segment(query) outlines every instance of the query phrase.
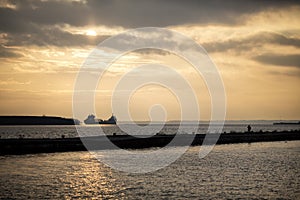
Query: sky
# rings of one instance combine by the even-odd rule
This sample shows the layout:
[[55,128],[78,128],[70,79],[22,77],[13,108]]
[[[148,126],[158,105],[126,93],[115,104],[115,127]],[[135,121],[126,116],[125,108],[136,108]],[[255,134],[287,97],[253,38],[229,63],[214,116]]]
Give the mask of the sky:
[[[156,0],[64,0],[0,0],[0,7],[0,78],[0,115],[50,115],[72,117],[72,96],[77,75],[86,58],[99,43],[110,37],[131,29],[143,27],[162,27],[184,34],[203,46],[219,71],[224,84],[227,100],[226,120],[248,120],[273,119],[300,120],[300,4],[296,1],[280,0],[276,1],[256,0],[249,1],[217,0],[206,1]],[[201,76],[197,75],[190,64],[180,57],[168,52],[146,50],[128,53],[115,62],[99,82],[95,97],[96,114],[100,118],[108,118],[114,110],[111,104],[114,87],[123,75],[141,64],[158,63],[172,67],[188,80],[196,95],[200,110],[200,120],[208,120],[211,116],[211,105],[209,92]],[[158,104],[163,105],[167,114],[166,120],[179,120],[181,115],[180,104],[172,92],[157,85],[147,85],[134,92],[127,106],[133,119],[138,121],[149,120],[149,107]],[[153,68],[134,73],[133,78],[153,76],[167,78],[168,74]]]

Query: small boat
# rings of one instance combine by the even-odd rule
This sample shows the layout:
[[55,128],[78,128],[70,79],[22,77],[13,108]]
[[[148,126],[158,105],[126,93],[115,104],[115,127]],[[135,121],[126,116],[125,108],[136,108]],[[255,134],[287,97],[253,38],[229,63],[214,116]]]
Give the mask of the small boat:
[[95,115],[91,114],[89,115],[88,115],[87,119],[84,120],[84,123],[87,124],[115,124],[117,123],[117,119],[112,113],[112,116],[107,120],[97,119],[96,120]]

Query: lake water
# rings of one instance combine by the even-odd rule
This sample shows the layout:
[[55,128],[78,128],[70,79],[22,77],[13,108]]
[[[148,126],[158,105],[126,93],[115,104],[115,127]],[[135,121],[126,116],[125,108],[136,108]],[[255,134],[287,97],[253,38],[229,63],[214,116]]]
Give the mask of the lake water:
[[[75,127],[76,126],[67,126],[0,126],[0,138],[18,138],[22,136],[26,138],[59,138],[63,136],[66,137],[79,137]],[[229,133],[230,132],[245,132],[247,129],[247,125],[250,124],[253,131],[271,131],[296,130],[300,130],[300,125],[273,125],[273,121],[229,121],[224,124],[223,132]],[[160,129],[161,125],[157,124],[152,125],[147,128],[147,130],[139,131],[138,129],[132,128],[129,134],[134,135],[152,135],[158,132],[165,134],[173,134],[177,133],[178,128],[178,124],[174,123],[168,123]],[[108,135],[112,135],[114,133],[121,135],[125,133],[117,126],[115,125],[101,125],[102,130]],[[185,132],[183,131],[178,133],[186,133],[190,134],[195,133],[207,133],[208,123],[200,123],[198,130],[194,132],[189,131]],[[97,135],[98,125],[90,125],[88,126],[80,126],[80,128],[85,129],[89,135]],[[146,124],[140,124],[140,126],[144,126]]]
[[[211,153],[203,159],[199,159],[198,155],[199,147],[191,147],[183,156],[168,167],[146,174],[132,174],[116,171],[98,161],[87,152],[73,152],[0,157],[0,199],[72,199],[76,198],[81,199],[85,198],[90,199],[110,198],[115,199],[240,199],[300,199],[300,141],[289,141],[287,142],[277,142],[242,144],[217,145]],[[183,147],[175,147],[174,152]]]

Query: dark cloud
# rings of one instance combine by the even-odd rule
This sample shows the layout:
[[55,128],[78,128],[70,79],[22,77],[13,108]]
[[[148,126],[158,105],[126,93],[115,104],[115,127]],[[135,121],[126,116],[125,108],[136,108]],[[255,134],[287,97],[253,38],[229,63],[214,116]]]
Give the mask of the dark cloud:
[[258,56],[254,57],[255,60],[264,64],[276,65],[277,66],[287,66],[296,67],[300,68],[300,54],[285,55],[269,54],[265,54]]
[[12,0],[12,4],[16,4],[16,9],[5,8],[1,8],[0,13],[0,30],[8,32],[27,30],[27,24],[33,23],[42,25],[69,24],[75,26],[96,25],[119,26],[129,28],[151,26],[156,26],[161,27],[173,25],[190,24],[226,24],[233,25],[241,23],[244,19],[243,16],[271,8],[280,8],[299,4],[298,1],[279,0],[275,1],[262,0],[244,1],[226,0],[228,1],[216,0],[204,1],[194,0],[163,0],[165,1],[157,0],[89,0],[81,2],[63,1],[17,0]]
[[133,52],[143,55],[150,55],[148,54],[152,55],[150,54],[154,55],[152,54],[163,55],[168,55],[172,54],[170,52],[159,49],[145,48],[143,49],[141,49],[133,51]]
[[14,51],[13,49],[5,47],[6,46],[1,45],[0,48],[0,58],[12,58],[21,57],[22,55]]
[[[109,36],[104,36],[90,37],[83,35],[70,33],[60,29],[61,25],[68,24],[74,26],[102,25],[111,26],[121,26],[127,28],[150,26],[163,26],[187,24],[209,24],[213,23],[218,24],[236,25],[242,23],[245,16],[266,9],[292,6],[297,4],[297,1],[287,1],[283,0],[275,1],[260,0],[248,1],[238,1],[230,0],[226,1],[216,0],[206,1],[188,0],[184,1],[178,0],[94,0],[88,0],[80,2],[55,0],[56,1],[28,0],[11,0],[10,3],[15,5],[15,9],[4,7],[0,7],[0,33],[7,33],[1,38],[6,42],[2,44],[8,46],[37,45],[42,46],[46,45],[67,46],[95,45]],[[222,51],[233,48],[237,46],[241,49],[251,48],[256,41],[247,41],[242,41],[232,40],[218,43],[202,44],[210,51]],[[285,45],[296,45],[294,40],[277,35],[275,41]],[[276,37],[274,36],[265,36],[263,37]],[[262,40],[260,37],[256,40]],[[266,38],[267,41],[272,39]],[[295,42],[299,44],[299,40]]]
[[50,45],[55,46],[77,46],[92,45],[96,45],[100,42],[109,37],[108,35],[101,35],[94,37],[89,36],[80,34],[73,34],[66,31],[64,31],[58,28],[40,28],[42,29],[37,29],[33,32],[29,33],[13,33],[5,35],[2,38],[7,41],[4,45],[11,46],[25,46],[27,45],[46,46]]
[[257,34],[242,38],[231,39],[224,41],[220,41],[208,43],[203,43],[204,48],[209,52],[222,52],[230,50],[234,50],[238,52],[244,51],[248,51],[252,49],[259,48],[266,44],[285,45],[289,46],[293,46],[297,48],[300,48],[300,39],[286,36],[278,33],[270,32],[259,32]]
[[279,70],[274,71],[276,70],[271,70],[270,69],[269,74],[283,76],[281,75],[285,76],[296,77],[300,77],[300,70],[294,71],[296,70],[292,70],[290,71],[291,70],[285,71],[287,70],[283,71],[279,71]]

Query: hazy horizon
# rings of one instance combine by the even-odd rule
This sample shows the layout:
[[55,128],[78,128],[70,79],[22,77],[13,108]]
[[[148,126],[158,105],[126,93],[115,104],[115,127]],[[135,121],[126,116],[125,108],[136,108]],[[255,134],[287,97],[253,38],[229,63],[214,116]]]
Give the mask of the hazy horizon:
[[[281,122],[287,121],[292,122],[296,122],[300,121],[300,119],[231,119],[227,119],[223,122],[244,122],[242,121],[249,122],[265,122],[263,121],[270,122]],[[203,119],[195,120],[182,120],[184,121],[178,120],[174,120],[170,119],[170,120],[163,121],[159,121],[153,120],[152,121],[146,120],[136,120],[133,122],[139,123],[151,123],[149,122],[156,123],[161,123],[165,122],[168,123],[187,122],[195,122],[197,121],[201,123],[206,122],[211,122],[209,121],[216,122],[220,122],[224,120],[207,120]],[[73,118],[73,116],[69,116],[51,115],[46,115],[42,114],[44,115],[0,115],[0,117],[9,116],[18,116],[38,117],[56,117],[69,118]],[[131,122],[133,121],[122,121],[118,120],[119,124],[120,122],[123,123]],[[104,120],[105,120],[109,118],[109,116],[105,117],[107,118],[98,118]]]

